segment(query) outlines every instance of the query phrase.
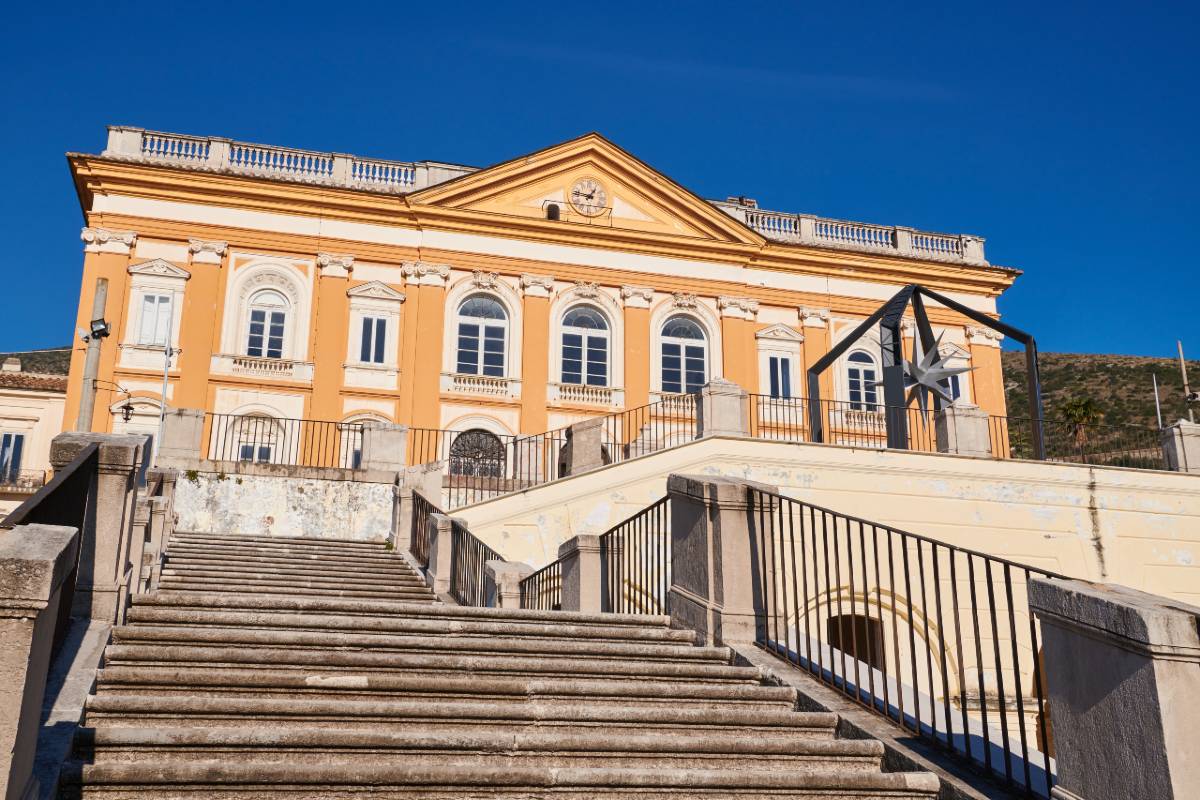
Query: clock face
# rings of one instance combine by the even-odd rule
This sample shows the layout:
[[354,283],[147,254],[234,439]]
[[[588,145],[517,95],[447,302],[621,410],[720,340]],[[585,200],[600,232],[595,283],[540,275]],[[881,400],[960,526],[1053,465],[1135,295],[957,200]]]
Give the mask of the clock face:
[[587,216],[596,216],[602,213],[607,205],[607,197],[603,187],[596,179],[584,177],[574,183],[570,192],[570,203],[578,212]]

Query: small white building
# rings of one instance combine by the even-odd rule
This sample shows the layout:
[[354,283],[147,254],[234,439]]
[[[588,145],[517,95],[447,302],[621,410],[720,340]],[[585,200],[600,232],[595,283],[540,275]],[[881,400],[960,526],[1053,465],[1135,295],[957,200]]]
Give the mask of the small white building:
[[60,349],[0,355],[0,519],[43,485],[50,473],[49,457],[51,441],[62,429],[70,349]]

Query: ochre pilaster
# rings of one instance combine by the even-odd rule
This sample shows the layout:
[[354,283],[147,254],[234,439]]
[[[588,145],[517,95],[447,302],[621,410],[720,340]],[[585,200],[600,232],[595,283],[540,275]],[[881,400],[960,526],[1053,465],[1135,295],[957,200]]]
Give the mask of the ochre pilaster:
[[317,260],[318,277],[313,320],[313,341],[312,348],[314,367],[313,388],[308,416],[312,419],[338,421],[342,418],[341,395],[343,371],[348,345],[349,303],[346,293],[354,259],[350,256],[320,253]]

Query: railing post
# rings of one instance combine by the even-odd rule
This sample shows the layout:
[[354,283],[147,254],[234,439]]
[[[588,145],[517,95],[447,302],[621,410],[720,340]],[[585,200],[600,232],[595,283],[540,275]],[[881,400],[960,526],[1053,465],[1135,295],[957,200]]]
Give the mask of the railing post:
[[208,156],[206,164],[210,169],[219,170],[226,168],[230,164],[231,156],[231,141],[225,138],[211,137],[209,140],[209,145]]
[[150,539],[151,503],[149,497],[141,496],[136,498],[133,508],[133,520],[131,536],[131,560],[136,561],[132,567],[129,593],[143,593],[148,590],[145,584],[149,577],[153,555]]
[[913,242],[913,229],[910,228],[897,226],[894,231],[895,246],[898,254],[903,255],[914,255]]
[[33,771],[45,687],[58,625],[66,621],[60,614],[60,603],[78,559],[79,535],[75,528],[43,525],[23,525],[0,533],[0,797],[13,798],[36,797],[38,793]]
[[751,488],[777,495],[778,487],[730,478],[670,474],[667,482],[671,508],[671,584],[667,606],[674,625],[697,631],[699,641],[708,645],[726,642],[755,642],[765,631],[766,601],[764,587],[772,587],[773,543],[770,526],[764,530],[763,521],[774,522],[776,501],[768,496],[769,508],[755,507],[751,502]]
[[79,452],[92,443],[97,443],[97,477],[89,501],[92,505],[84,529],[81,533],[79,572],[74,598],[73,614],[109,623],[122,622],[129,591],[136,587],[142,556],[142,541],[135,542],[133,521],[137,490],[136,479],[145,437],[72,432],[58,435],[52,442],[50,460],[57,471],[71,462]]
[[443,596],[449,593],[453,557],[452,534],[452,518],[447,515],[434,513],[429,516],[429,563],[426,569],[428,583],[436,595]]
[[989,425],[989,415],[974,405],[959,403],[939,410],[934,416],[934,423],[937,452],[955,454],[986,457],[991,455],[991,447]]
[[205,455],[202,451],[202,441],[205,418],[205,411],[197,409],[186,409],[168,408],[164,415],[162,439],[159,443],[156,466],[162,466],[180,468],[193,468]]
[[602,571],[600,537],[585,534],[576,536],[562,543],[558,550],[558,557],[561,562],[562,610],[589,613],[601,613]]
[[984,239],[977,236],[967,235],[961,235],[960,239],[962,250],[962,258],[965,263],[973,265],[987,265],[985,256]]
[[407,467],[407,443],[409,428],[405,425],[376,422],[364,422],[360,468],[366,470],[376,470],[394,472],[403,472]]
[[1028,588],[1030,609],[1041,620],[1043,666],[1054,738],[1058,783],[1050,795],[1057,800],[1083,800],[1192,797],[1200,781],[1200,720],[1194,704],[1200,690],[1200,608],[1117,585],[1032,578]]
[[332,168],[330,179],[332,185],[339,186],[346,186],[350,185],[351,179],[351,164],[353,156],[345,154],[332,153]]
[[109,126],[107,143],[102,155],[108,157],[118,157],[133,158],[141,155],[143,129],[139,128],[120,126]]
[[525,563],[490,560],[485,563],[484,576],[484,594],[488,601],[488,606],[508,609],[521,608],[521,581],[533,573],[533,569]]
[[730,435],[735,436],[748,436],[750,431],[748,409],[749,393],[738,384],[719,378],[714,378],[702,387],[697,405],[698,419],[698,436]]
[[418,492],[436,506],[439,502],[442,485],[441,465],[435,463],[431,465],[422,465],[403,468],[397,475],[393,493],[392,542],[394,549],[412,553],[412,531],[414,508],[413,500],[414,492]]
[[1180,420],[1174,424],[1163,429],[1161,433],[1163,450],[1168,469],[1175,471],[1200,474],[1200,423],[1192,423]]
[[560,476],[564,477],[581,473],[604,465],[603,436],[605,417],[597,417],[568,426],[566,433],[566,444],[562,447],[559,457]]

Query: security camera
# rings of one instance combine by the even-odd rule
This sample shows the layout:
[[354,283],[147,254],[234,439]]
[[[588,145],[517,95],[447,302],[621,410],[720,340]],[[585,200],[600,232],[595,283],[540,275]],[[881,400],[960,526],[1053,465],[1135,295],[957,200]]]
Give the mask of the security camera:
[[1190,404],[1193,403],[1200,403],[1200,391],[1193,391],[1186,394],[1185,401]]

